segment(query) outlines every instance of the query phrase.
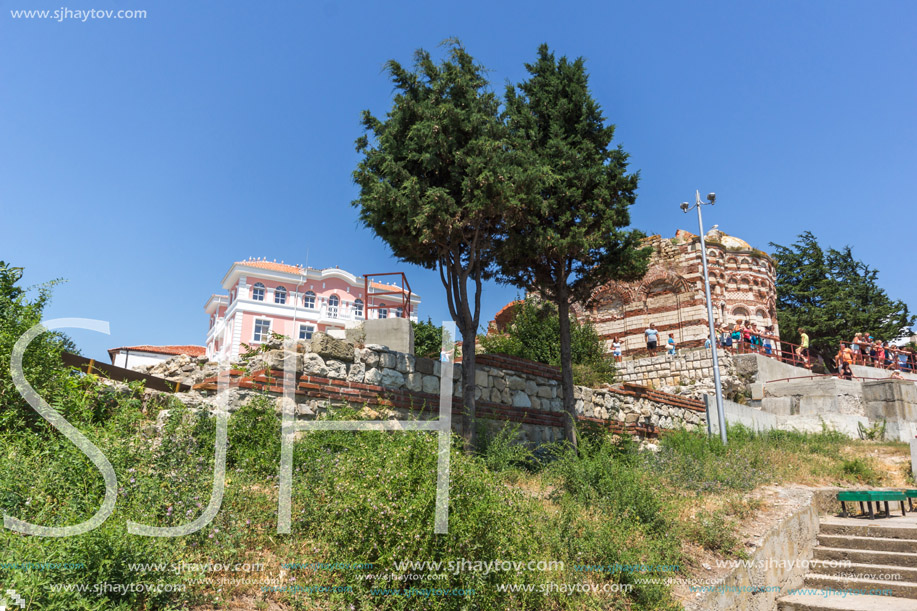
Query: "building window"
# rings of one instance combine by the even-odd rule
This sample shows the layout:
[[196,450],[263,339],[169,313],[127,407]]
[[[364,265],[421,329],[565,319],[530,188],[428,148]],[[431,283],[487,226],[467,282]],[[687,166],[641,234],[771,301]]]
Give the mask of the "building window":
[[271,321],[266,319],[256,319],[254,325],[253,342],[261,343],[267,341],[270,335],[270,331]]
[[353,308],[354,317],[357,318],[364,316],[363,307],[363,302],[360,298],[354,301]]
[[398,307],[395,311],[395,317],[399,318],[403,318],[403,309],[402,307]]
[[314,292],[310,290],[310,291],[306,292],[303,299],[304,307],[310,309],[315,309],[315,302],[316,296]]
[[311,340],[314,332],[315,331],[315,327],[311,325],[304,325],[300,325],[299,332],[299,339],[304,340]]
[[265,286],[260,282],[253,285],[252,295],[252,299],[258,301],[264,301],[265,291]]
[[287,296],[287,291],[284,286],[280,286],[275,289],[274,296],[274,300],[276,304],[285,304]]
[[378,318],[380,319],[384,319],[388,317],[388,311],[384,303],[380,303],[379,305],[378,312]]
[[335,295],[333,295],[329,298],[328,303],[327,316],[330,318],[337,318],[338,316],[339,298]]

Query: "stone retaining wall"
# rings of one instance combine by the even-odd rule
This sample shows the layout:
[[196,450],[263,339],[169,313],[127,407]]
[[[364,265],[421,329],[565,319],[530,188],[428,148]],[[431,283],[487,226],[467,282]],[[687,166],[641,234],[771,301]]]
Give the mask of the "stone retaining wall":
[[[422,418],[436,418],[438,414],[441,362],[392,351],[382,346],[369,345],[361,348],[319,334],[313,342],[297,342],[295,355],[296,381],[295,401],[298,418],[313,418],[330,404],[347,404],[372,409],[371,416],[403,418],[409,414]],[[556,368],[522,359],[493,355],[477,355],[475,373],[477,414],[488,429],[500,428],[507,422],[519,424],[524,440],[533,445],[562,439],[564,419],[560,371]],[[597,423],[613,431],[655,436],[661,429],[705,427],[705,414],[702,402],[656,391],[632,383],[603,389],[575,388],[576,410],[580,420]],[[277,349],[255,356],[246,369],[236,368],[224,373],[232,390],[230,409],[238,408],[253,392],[268,392],[276,397],[278,407],[282,405],[284,350]],[[461,364],[454,364],[453,423],[456,432],[461,433]],[[218,389],[217,375],[211,375],[195,384],[193,393],[206,398]],[[210,366],[200,369],[212,373]]]

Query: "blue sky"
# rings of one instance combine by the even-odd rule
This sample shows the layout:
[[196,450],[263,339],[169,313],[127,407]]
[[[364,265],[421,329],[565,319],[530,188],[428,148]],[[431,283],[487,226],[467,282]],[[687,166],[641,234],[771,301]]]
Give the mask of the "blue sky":
[[[87,0],[68,9],[146,9],[144,20],[14,20],[11,9],[61,9],[62,3],[42,0],[0,0],[0,259],[25,267],[27,284],[63,277],[47,317],[85,317],[111,321],[111,336],[73,332],[85,355],[107,359],[105,348],[121,345],[203,343],[207,327],[203,305],[233,261],[257,256],[320,267],[339,266],[358,274],[403,269],[422,298],[421,317],[449,318],[437,274],[396,262],[382,242],[360,226],[350,203],[358,194],[350,176],[358,160],[354,147],[362,108],[382,114],[390,107],[392,88],[381,68],[390,57],[409,64],[413,51],[455,36],[489,69],[495,90],[525,78],[524,65],[545,41],[559,54],[586,57],[593,91],[641,178],[633,226],[670,237],[678,227],[696,231],[695,217],[682,215],[677,205],[698,190],[718,192],[718,205],[705,209],[705,221],[768,251],[767,242],[788,244],[802,231],[812,229],[824,246],[852,245],[856,257],[879,269],[886,291],[917,309],[913,245],[917,158],[917,2],[530,2],[175,2],[164,0]],[[517,289],[488,285],[483,300],[485,321],[517,293]]]

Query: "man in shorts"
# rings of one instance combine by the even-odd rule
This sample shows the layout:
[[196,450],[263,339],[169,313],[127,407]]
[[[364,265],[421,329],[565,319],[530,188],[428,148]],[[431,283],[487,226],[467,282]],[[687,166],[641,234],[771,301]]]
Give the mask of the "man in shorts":
[[650,322],[649,328],[645,330],[646,343],[648,351],[652,357],[655,355],[655,350],[657,346],[658,336],[658,332],[655,328],[654,324]]

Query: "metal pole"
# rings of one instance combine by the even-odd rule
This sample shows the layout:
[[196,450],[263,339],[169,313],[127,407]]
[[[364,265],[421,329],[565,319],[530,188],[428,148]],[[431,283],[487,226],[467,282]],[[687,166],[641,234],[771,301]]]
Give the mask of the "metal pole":
[[725,446],[727,442],[727,437],[718,356],[716,337],[708,272],[701,208],[701,202],[699,191],[696,191],[696,205],[698,217],[704,280],[705,295],[712,354],[717,412],[721,441]]

